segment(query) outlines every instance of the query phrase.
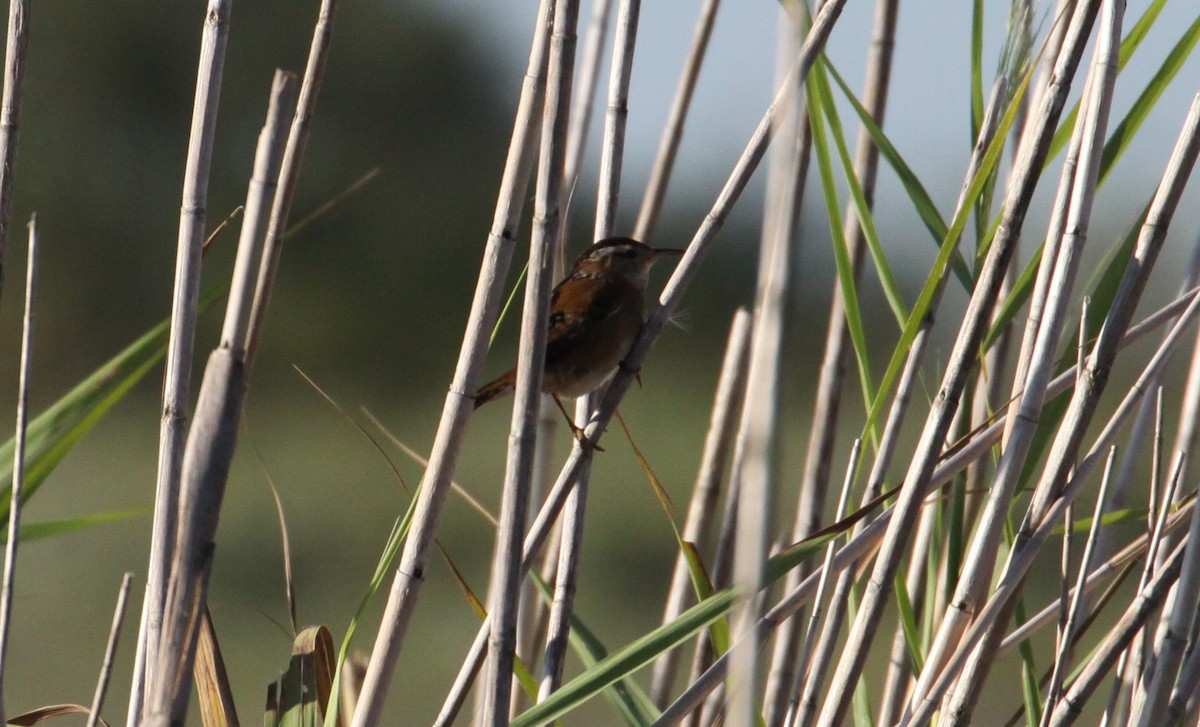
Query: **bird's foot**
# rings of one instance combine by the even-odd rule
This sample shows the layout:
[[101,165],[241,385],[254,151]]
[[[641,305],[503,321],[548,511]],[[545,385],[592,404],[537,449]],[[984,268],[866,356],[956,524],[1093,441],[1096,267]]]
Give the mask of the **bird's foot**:
[[643,385],[640,376],[641,367],[632,367],[623,358],[618,365],[619,370],[623,373],[628,373],[633,374],[638,384],[639,388]]

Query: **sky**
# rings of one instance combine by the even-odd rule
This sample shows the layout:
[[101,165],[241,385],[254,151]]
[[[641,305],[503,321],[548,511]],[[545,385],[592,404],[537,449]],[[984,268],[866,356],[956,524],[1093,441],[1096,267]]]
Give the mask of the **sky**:
[[[968,112],[971,3],[960,0],[927,0],[900,5],[891,99],[885,124],[887,133],[947,215],[957,195],[970,147]],[[722,4],[686,131],[673,191],[712,201],[773,95],[778,5],[760,0]],[[640,193],[648,174],[698,14],[700,2],[643,2],[631,93],[623,188],[627,195]],[[1096,220],[1122,224],[1144,204],[1164,166],[1200,78],[1200,58],[1192,57],[1146,122],[1146,127],[1110,182]],[[428,6],[452,22],[465,23],[494,62],[511,68],[515,84],[524,69],[536,5],[534,0],[486,2],[442,0]],[[1122,117],[1197,12],[1194,2],[1171,0],[1120,78],[1110,128]],[[849,0],[826,48],[835,66],[852,85],[862,85],[865,50],[873,24],[874,2]],[[985,2],[983,70],[989,81],[997,66],[1008,22],[1007,2]],[[881,214],[909,207],[901,189],[884,180],[879,199]],[[1176,228],[1194,231],[1200,221],[1196,204],[1184,202]],[[1044,38],[1052,7],[1045,1],[1036,4],[1034,26]],[[1125,31],[1146,11],[1147,1],[1129,3]],[[589,145],[592,175],[597,167],[599,124],[594,124]],[[579,34],[585,33],[592,14],[592,2],[583,2]],[[597,94],[601,103],[607,90],[607,71],[604,67]],[[907,229],[918,229],[915,214],[905,212]],[[843,121],[854,113],[843,103]],[[1200,199],[1194,187],[1186,199]]]

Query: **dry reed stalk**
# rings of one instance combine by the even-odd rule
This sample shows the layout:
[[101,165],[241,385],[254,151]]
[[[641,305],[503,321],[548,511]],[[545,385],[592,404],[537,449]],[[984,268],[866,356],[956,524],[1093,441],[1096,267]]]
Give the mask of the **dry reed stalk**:
[[1096,3],[1090,2],[1082,9],[1057,64],[1055,93],[1048,94],[1021,146],[1021,150],[1006,196],[1003,216],[980,273],[941,384],[917,445],[892,519],[837,670],[817,724],[830,727],[842,721],[873,638],[916,519],[924,489],[931,476],[983,335],[1023,222],[1069,88],[1069,82],[1081,55]]
[[[614,232],[618,207],[629,92],[641,0],[622,0],[619,8],[610,73],[608,102],[602,146],[598,197],[593,240],[609,238]],[[568,643],[567,639],[577,579],[586,505],[587,482],[591,474],[585,469],[568,500],[561,528],[561,539],[558,551],[554,594],[544,655],[545,660],[538,700],[543,700],[560,686]],[[570,169],[572,149],[580,153],[583,146],[582,136],[589,120],[585,117],[571,120],[571,127],[580,137],[578,141],[568,138],[565,168]],[[579,397],[576,408],[576,422],[581,428],[586,425],[595,396]],[[574,178],[564,172],[566,183],[569,190]],[[590,112],[590,102],[585,101],[583,113]],[[594,68],[599,64],[589,58],[588,65]],[[548,432],[543,432],[542,441],[548,439]],[[590,95],[591,87],[583,91]]]
[[305,69],[279,173],[279,190],[271,207],[261,265],[250,316],[246,348],[246,368],[252,367],[257,350],[282,250],[283,237],[287,230],[287,226],[310,126],[323,80],[332,38],[333,22],[338,0],[321,0]]
[[573,603],[579,575],[579,558],[582,540],[589,477],[585,475],[577,483],[569,498],[564,512],[554,595],[550,611],[543,668],[538,693],[538,702],[542,701],[560,687],[567,653]]
[[1153,652],[1157,658],[1148,690],[1139,694],[1131,713],[1139,727],[1148,727],[1162,722],[1167,708],[1171,689],[1176,682],[1195,611],[1195,605],[1200,594],[1200,509],[1194,509],[1187,538],[1188,546],[1184,551],[1179,580],[1160,618],[1159,632],[1155,638]]
[[[799,501],[790,539],[796,543],[819,528],[825,507],[825,493],[829,488],[831,461],[837,434],[850,340],[846,316],[845,294],[839,277],[834,283],[821,362],[799,489]],[[884,125],[893,59],[898,0],[877,0],[867,61],[862,104],[881,129]],[[771,666],[766,709],[768,723],[774,723],[781,710],[787,687],[793,679],[792,657],[798,650],[799,626],[785,623],[777,637]],[[858,178],[868,207],[873,205],[878,166],[878,151],[866,127],[860,129],[856,143],[854,173]],[[849,200],[844,217],[844,245],[850,260],[853,281],[857,284],[861,276],[865,236],[855,203]],[[803,566],[789,574],[784,587],[790,590],[806,574]]]
[[487,242],[458,361],[419,490],[412,524],[396,572],[364,679],[352,727],[367,727],[379,724],[386,695],[420,591],[437,527],[473,408],[476,383],[485,359],[489,336],[505,294],[504,285],[532,167],[535,137],[538,133],[554,1],[543,0],[539,7],[529,61],[523,83],[492,225]]
[[[823,619],[821,608],[832,572],[831,565],[836,548],[836,541],[831,541],[826,547],[816,592],[813,598],[814,607],[809,617],[804,636],[800,643],[802,651],[794,663],[795,677],[789,688],[789,695],[782,722],[795,727],[805,724],[802,686],[813,681],[805,679],[805,673],[822,674],[832,653],[833,640],[823,638],[831,630],[820,627]],[[835,512],[835,522],[845,518],[850,494],[858,468],[862,447],[862,441],[860,437],[854,441],[848,460],[843,484]],[[845,612],[833,599],[828,604],[835,617]],[[809,668],[814,649],[818,650],[815,659]],[[817,642],[818,636],[822,637],[819,646]],[[835,590],[834,599],[838,595]]]
[[600,161],[600,181],[594,230],[594,239],[598,240],[611,236],[615,228],[619,199],[626,123],[628,114],[628,98],[641,2],[637,0],[622,0],[618,10],[616,31],[614,38],[604,135]]
[[28,45],[31,4],[30,0],[10,0],[8,19],[2,95],[0,99],[0,291],[3,285],[4,257],[10,224],[19,133],[19,126],[25,74],[28,58]]
[[[567,200],[563,210],[564,220],[569,216],[571,199],[577,187],[578,177],[593,112],[595,90],[604,49],[603,44],[614,0],[603,0],[594,4],[592,18],[585,36],[575,86],[567,136],[567,149],[563,176]],[[559,413],[544,396],[539,414],[536,461],[530,497],[531,507],[542,498],[546,483],[553,475],[554,459],[552,439],[559,426]],[[525,584],[518,621],[518,654],[526,654],[527,666],[534,667],[538,639],[545,629],[549,613],[532,584]],[[542,579],[549,584],[555,584],[560,549],[548,548],[541,566]],[[563,223],[555,247],[555,280],[565,277],[565,239],[569,224]],[[520,685],[513,682],[510,711],[514,717],[523,706],[524,692]],[[576,414],[586,423],[587,410]],[[587,407],[582,398],[576,406]],[[595,235],[595,240],[609,235]]]
[[1145,588],[1141,589],[1116,624],[1108,630],[1105,638],[1086,665],[1077,674],[1070,688],[1056,705],[1051,705],[1053,710],[1049,723],[1049,727],[1064,727],[1073,723],[1079,716],[1080,711],[1119,656],[1128,646],[1135,634],[1141,630],[1175,583],[1178,575],[1187,540],[1177,545],[1160,570]]
[[700,11],[690,47],[662,136],[640,208],[633,237],[649,245],[673,170],[685,123],[703,60],[706,53],[720,0],[705,0]]
[[553,248],[558,238],[565,199],[563,177],[575,54],[578,0],[559,0],[555,13],[548,66],[540,152],[527,283],[517,364],[515,395],[500,516],[488,601],[491,626],[485,677],[477,705],[476,724],[482,727],[501,727],[508,722],[520,586],[523,579],[522,558],[537,431],[537,418],[541,403],[550,297],[554,262]]
[[249,186],[238,252],[220,344],[209,357],[181,469],[177,533],[164,606],[161,641],[150,652],[156,654],[156,662],[148,665],[148,675],[152,675],[146,694],[143,720],[150,725],[180,724],[185,719],[196,640],[215,545],[214,540],[229,468],[237,441],[237,432],[247,383],[245,361],[249,321],[249,291],[260,274],[260,255],[267,208],[271,205],[282,160],[287,113],[295,105],[295,77],[278,70],[272,85],[267,117],[256,151],[253,174]]
[[[1063,169],[1038,278],[1038,294],[1034,297],[1017,367],[1001,457],[989,487],[986,504],[966,554],[957,587],[940,624],[911,703],[923,696],[932,679],[939,674],[943,658],[953,649],[984,597],[991,579],[1011,501],[1030,450],[1046,397],[1045,390],[1053,373],[1055,355],[1067,317],[1070,297],[1087,231],[1109,106],[1104,99],[1111,99],[1113,74],[1090,78],[1083,93],[1086,112],[1079,117]],[[1105,69],[1115,46],[1108,45],[1106,57],[1098,56],[1094,69]]]
[[[1100,333],[1083,369],[1052,446],[1028,516],[1017,537],[1002,580],[1020,585],[1019,568],[1030,559],[1022,557],[1025,552],[1040,545],[1030,536],[1054,509],[1060,509],[1069,498],[1066,491],[1058,492],[1072,464],[1084,430],[1094,412],[1099,394],[1103,391],[1117,351],[1116,343],[1126,328],[1143,289],[1200,148],[1200,97],[1196,97],[1159,186],[1133,252]],[[992,628],[957,681],[963,690],[953,697],[952,710],[947,713],[952,720],[969,716],[981,680],[988,669],[994,647],[998,642],[997,629]],[[1080,462],[1067,486],[1071,494],[1078,491],[1078,483],[1085,478]],[[1010,602],[1001,609],[999,623],[1006,622],[1008,610],[1016,604]],[[1161,365],[1161,348],[1147,369]],[[1111,426],[1100,437],[1106,447],[1111,436]],[[1134,397],[1126,397],[1120,408],[1132,407]],[[1133,392],[1140,394],[1139,386],[1147,374],[1145,370]],[[1093,460],[1099,453],[1094,450],[1085,460]]]
[[[1189,365],[1187,378],[1183,394],[1176,434],[1172,450],[1180,457],[1184,457],[1186,453],[1195,452],[1197,442],[1200,437],[1200,333],[1198,331]],[[1189,277],[1193,280],[1200,276],[1200,239],[1198,237],[1189,269]],[[1195,457],[1188,457],[1182,478],[1186,481],[1191,481],[1190,475]]]
[[[1103,581],[1111,576],[1114,582],[1118,582],[1147,551],[1149,543],[1148,533],[1143,533],[1087,575],[1084,581],[1084,596]],[[999,655],[1006,654],[1052,620],[1053,616],[1061,606],[1061,599],[1055,599],[1006,635],[999,648]],[[1166,531],[1175,530],[1190,513],[1194,505],[1194,500],[1180,506],[1178,510],[1171,513],[1165,526]],[[1076,592],[1073,588],[1069,595],[1073,598]]]
[[86,727],[95,727],[99,720],[112,671],[116,648],[120,637],[128,597],[131,587],[133,573],[125,572],[119,590],[108,640],[101,668],[86,724]]
[[25,471],[25,458],[29,394],[32,373],[31,354],[35,325],[35,310],[34,306],[39,258],[39,241],[35,214],[31,216],[28,226],[27,272],[24,301],[14,444],[12,485],[10,491],[3,577],[0,587],[0,724],[7,724],[4,695],[4,679],[12,617],[13,593]]
[[[945,590],[941,582],[931,587],[928,582],[939,577],[938,571],[933,573],[921,563],[927,558],[935,531],[943,516],[938,508],[927,507],[922,509],[911,548],[912,560],[907,570],[905,585],[913,614],[921,614],[926,605],[927,589],[936,587],[935,602],[928,610],[932,622],[944,610],[944,605],[936,598],[943,595]],[[908,636],[905,632],[902,624],[898,623],[892,641],[883,693],[878,710],[880,724],[893,724],[900,719],[908,691],[912,684],[912,664],[910,656]],[[817,682],[811,685],[813,693],[809,701],[814,709],[816,705],[816,692],[822,684]],[[849,584],[853,581],[853,572],[847,569],[839,576]],[[981,458],[974,461],[974,467],[967,469],[968,474],[988,460]],[[842,596],[843,602],[847,602],[851,595],[848,587]],[[945,555],[940,575],[945,577]]]
[[[1157,513],[1156,517],[1147,519],[1147,557],[1144,563],[1139,587],[1144,587],[1152,577],[1156,569],[1160,567],[1164,549],[1169,542],[1165,525],[1167,517],[1176,495],[1179,478],[1174,476],[1163,488],[1161,467],[1162,457],[1162,391],[1160,386],[1158,392],[1155,422],[1155,437],[1151,460],[1151,472],[1147,496],[1148,502],[1147,513]],[[1144,630],[1137,633],[1130,648],[1120,656],[1108,702],[1109,712],[1124,725],[1129,721],[1129,715],[1137,698],[1144,695],[1146,673],[1145,668],[1151,644]]]
[[[747,378],[740,427],[744,441],[743,456],[731,475],[740,494],[733,554],[733,586],[739,597],[731,613],[732,634],[746,633],[759,619],[760,592],[767,554],[768,534],[775,531],[774,514],[779,473],[779,415],[783,336],[788,322],[787,309],[794,260],[800,255],[799,218],[812,140],[803,121],[803,87],[789,71],[796,52],[800,27],[786,9],[779,10],[777,65],[780,86],[787,95],[782,100],[783,114],[777,121],[782,139],[771,149],[757,279]],[[738,687],[725,689],[730,698],[725,717],[730,725],[748,727],[758,720],[761,678],[755,641],[750,638],[732,654],[731,677]],[[776,683],[772,693],[787,692]]]
[[1193,648],[1185,655],[1185,660],[1180,669],[1179,677],[1172,690],[1166,712],[1165,719],[1165,724],[1180,724],[1191,712],[1194,719],[1197,684],[1200,680],[1200,649]]
[[[732,589],[734,552],[737,534],[738,513],[742,502],[741,480],[731,475],[739,470],[745,455],[747,432],[745,428],[739,426],[734,436],[730,481],[712,561],[712,578],[714,589]],[[715,653],[710,634],[705,630],[697,635],[688,683],[692,684],[712,663]],[[723,685],[711,693],[703,711],[698,709],[692,720],[693,727],[712,724],[713,714],[720,714],[725,700],[725,691]],[[745,406],[744,386],[741,405]]]
[[209,0],[206,7],[182,196],[170,330],[165,369],[153,522],[147,578],[127,718],[129,727],[141,724],[145,691],[156,688],[158,656],[156,649],[161,642],[167,585],[176,537],[181,465],[189,426],[188,413],[208,186],[232,0]]
[[[1106,505],[1116,450],[1114,445],[1109,451],[1085,545],[1072,595],[1066,584],[1068,571],[1064,569],[1064,590],[1060,597],[1063,617],[1050,681],[1045,693],[1045,704],[1054,704],[1060,696],[1064,678],[1064,672],[1070,659],[1081,602],[1094,553],[1102,516]],[[1065,541],[1072,529],[1073,522],[1069,516],[1063,532]],[[1043,716],[1040,724],[1045,727],[1049,718],[1049,710],[1043,712]],[[1069,549],[1064,547],[1064,565],[1069,567]]]
[[565,182],[569,190],[574,191],[576,187],[593,111],[594,98],[611,10],[616,0],[600,0],[594,3],[592,17],[583,41],[575,92],[568,136],[568,148],[564,176]]
[[[704,549],[715,511],[737,421],[737,409],[744,396],[751,314],[743,308],[739,308],[733,318],[716,388],[710,421],[681,537],[686,542],[694,544],[699,551]],[[687,559],[681,552],[677,557],[666,599],[662,623],[668,623],[678,617],[694,596]],[[680,655],[677,649],[662,655],[655,661],[649,695],[652,701],[661,707],[665,704],[676,676]]]
[[[922,321],[909,349],[888,415],[877,455],[869,475],[862,502],[869,502],[879,495],[892,460],[915,384],[920,376],[926,350],[932,339],[933,318],[927,315]],[[955,204],[956,216],[961,211],[967,199],[969,189],[993,140],[1003,114],[1003,103],[1007,93],[1007,82],[1000,78],[992,87],[976,141],[966,168],[959,196]],[[896,700],[902,698],[899,683],[910,680],[909,662],[906,653],[902,659],[890,661],[884,680],[884,700],[880,700],[881,714],[896,712]],[[952,270],[949,264],[942,272],[929,307],[932,312],[939,307]],[[893,655],[907,648],[906,637],[898,623],[893,639]],[[840,577],[837,592],[848,595],[854,582],[852,573],[846,572]],[[919,579],[922,575],[914,575],[910,570],[910,578]]]

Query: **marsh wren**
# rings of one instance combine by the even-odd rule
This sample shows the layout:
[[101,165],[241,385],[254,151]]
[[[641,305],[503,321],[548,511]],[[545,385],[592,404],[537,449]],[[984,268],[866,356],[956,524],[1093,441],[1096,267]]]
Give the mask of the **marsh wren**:
[[[559,397],[578,397],[593,392],[613,374],[628,352],[644,321],[644,297],[650,267],[661,256],[683,254],[680,249],[652,248],[630,238],[611,237],[591,245],[576,260],[569,275],[554,288],[551,295],[543,391],[553,396],[566,415]],[[478,389],[475,407],[513,391],[517,372],[513,369]]]

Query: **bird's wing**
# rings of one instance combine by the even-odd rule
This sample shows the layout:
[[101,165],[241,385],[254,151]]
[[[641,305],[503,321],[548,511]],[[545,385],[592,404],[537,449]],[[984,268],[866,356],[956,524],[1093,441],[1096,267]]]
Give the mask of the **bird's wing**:
[[[552,291],[547,344],[547,361],[552,360],[581,336],[622,310],[622,306],[628,304],[630,297],[623,286],[599,279],[575,278],[562,282]],[[564,285],[567,281],[571,283],[571,293],[569,297],[563,297]]]

